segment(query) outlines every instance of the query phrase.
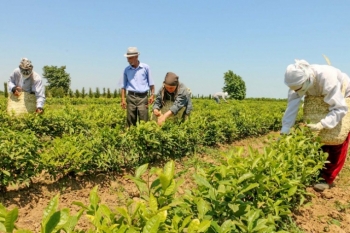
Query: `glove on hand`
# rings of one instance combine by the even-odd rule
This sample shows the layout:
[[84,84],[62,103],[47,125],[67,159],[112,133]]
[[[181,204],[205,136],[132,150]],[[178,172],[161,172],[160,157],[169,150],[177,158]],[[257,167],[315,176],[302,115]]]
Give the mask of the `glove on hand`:
[[322,122],[319,122],[315,124],[307,124],[307,127],[309,127],[311,131],[319,131],[323,129],[324,128],[322,124],[320,123]]

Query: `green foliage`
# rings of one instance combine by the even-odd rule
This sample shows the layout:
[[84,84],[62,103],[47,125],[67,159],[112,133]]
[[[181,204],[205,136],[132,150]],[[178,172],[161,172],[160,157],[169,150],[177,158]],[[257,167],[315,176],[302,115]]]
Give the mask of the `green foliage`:
[[113,93],[113,98],[117,98],[117,94],[118,96],[117,91],[116,89],[115,89]]
[[111,98],[112,96],[110,90],[110,88],[107,88],[107,92],[106,96],[107,98]]
[[84,210],[80,210],[77,214],[78,215],[70,215],[70,211],[67,207],[61,210],[57,210],[58,206],[58,202],[59,194],[57,194],[50,202],[46,208],[45,207],[43,218],[41,225],[41,233],[61,232],[61,230],[68,233],[69,232],[74,232],[74,229]]
[[70,88],[69,91],[68,95],[71,99],[72,98],[74,97],[74,93],[73,92]]
[[95,96],[94,94],[95,98],[100,98],[101,95],[98,87],[96,89]]
[[24,130],[20,132],[7,129],[0,129],[0,156],[1,160],[0,165],[0,190],[5,189],[7,185],[12,184],[23,183],[29,186],[30,179],[41,171],[39,164],[40,157],[38,153],[39,148],[39,142],[34,133],[29,130]]
[[245,99],[246,93],[246,87],[245,83],[242,78],[238,75],[237,75],[230,70],[224,73],[224,86],[223,91],[228,93],[230,96],[230,98],[241,100]]
[[47,83],[50,85],[48,87],[50,91],[54,88],[60,88],[62,89],[64,94],[67,94],[70,88],[71,81],[70,74],[66,73],[65,68],[66,70],[66,66],[56,67],[58,66],[44,66],[43,69],[43,77],[47,79]]
[[216,228],[223,225],[232,232],[275,232],[285,226],[284,222],[288,220],[292,209],[305,203],[312,194],[306,191],[306,187],[318,180],[319,170],[323,167],[327,154],[320,150],[321,144],[313,138],[312,133],[306,128],[302,128],[276,142],[272,142],[270,147],[266,147],[263,153],[250,149],[250,155],[242,159],[242,147],[230,153],[223,155],[220,163],[211,165],[208,170],[198,169],[194,176],[199,189],[193,189],[185,198],[196,212],[199,219],[210,218],[213,222],[211,226],[214,232],[220,232]]
[[86,94],[85,89],[83,86],[81,93],[81,97],[84,98],[85,98]]
[[[317,180],[318,171],[322,168],[327,155],[320,150],[321,145],[307,128],[299,128],[289,136],[284,136],[278,141],[273,141],[261,154],[256,150],[250,149],[250,155],[242,160],[242,147],[222,155],[221,161],[214,164],[209,164],[207,169],[197,168],[193,177],[198,187],[190,190],[185,190],[185,195],[181,197],[176,197],[179,188],[184,181],[180,179],[175,179],[175,163],[171,160],[165,164],[163,168],[156,168],[148,169],[148,164],[144,164],[136,169],[133,175],[125,176],[134,182],[139,191],[137,197],[128,198],[125,205],[111,209],[106,204],[101,204],[97,186],[91,190],[88,205],[78,201],[72,203],[81,208],[76,215],[71,216],[68,207],[57,211],[59,194],[55,196],[45,209],[41,226],[41,232],[76,232],[75,227],[83,214],[92,224],[86,232],[178,232],[208,232],[212,233],[231,232],[286,232],[292,228],[297,228],[291,222],[291,210],[306,202],[312,194],[307,192],[305,187]],[[16,228],[15,224],[18,214],[18,209],[8,210],[0,204],[0,230],[7,232],[13,232]],[[31,232],[20,229],[16,232]]]
[[12,232],[16,229],[15,222],[17,221],[18,215],[18,209],[17,207],[11,210],[7,210],[0,202],[0,232]]
[[49,93],[50,92],[52,97],[60,98],[64,98],[66,94],[64,88],[60,87],[53,87],[49,89]]
[[78,98],[80,97],[80,93],[78,89],[76,89],[75,93],[75,97]]
[[45,86],[44,90],[45,94],[45,96],[46,98],[51,97],[51,93],[49,91],[48,86]]
[[[144,163],[182,157],[186,155],[190,155],[200,150],[204,146],[215,146],[225,143],[229,143],[246,137],[263,135],[273,130],[279,130],[281,126],[281,119],[287,103],[279,101],[248,100],[240,101],[233,100],[224,107],[220,106],[209,100],[196,99],[192,101],[196,107],[189,120],[182,123],[167,121],[161,128],[154,122],[141,122],[137,127],[125,128],[126,112],[117,104],[120,99],[96,98],[87,99],[77,98],[48,98],[46,104],[46,112],[42,115],[29,114],[19,118],[11,118],[6,112],[6,99],[0,99],[0,128],[20,134],[25,130],[32,135],[33,140],[28,140],[29,145],[40,141],[40,148],[39,165],[54,177],[75,173],[103,172],[134,167]],[[4,140],[9,138],[4,133]],[[3,163],[0,159],[0,168]],[[302,119],[300,114],[298,120]]]
[[[152,169],[146,173],[148,169],[148,164],[145,164],[136,169],[134,176],[126,176],[131,179],[139,189],[139,194],[140,198],[129,199],[125,206],[118,207],[112,210],[107,206],[100,203],[100,199],[97,194],[97,185],[90,193],[90,203],[86,206],[81,202],[74,202],[75,205],[79,206],[85,211],[88,219],[94,227],[87,232],[142,232],[146,233],[157,232],[206,232],[210,225],[211,221],[207,220],[200,221],[192,216],[188,205],[179,199],[175,198],[175,194],[179,186],[183,181],[178,182],[174,179],[175,169],[175,165],[173,161],[169,161],[165,165],[163,169],[157,168]],[[156,175],[152,182],[149,180]]]
[[89,88],[89,94],[88,94],[90,98],[93,98],[94,96],[91,88]]

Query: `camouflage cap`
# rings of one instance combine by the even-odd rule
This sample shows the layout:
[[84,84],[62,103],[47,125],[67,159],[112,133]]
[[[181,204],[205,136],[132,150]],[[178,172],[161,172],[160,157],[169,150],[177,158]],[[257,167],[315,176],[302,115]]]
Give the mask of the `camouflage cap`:
[[33,69],[33,65],[32,65],[31,61],[26,58],[22,58],[20,64],[19,63],[19,68],[22,69],[26,70],[31,69],[29,70]]
[[26,58],[22,58],[20,63],[19,66],[20,71],[22,74],[23,75],[27,76],[31,74],[33,69],[33,65],[32,65],[31,61]]

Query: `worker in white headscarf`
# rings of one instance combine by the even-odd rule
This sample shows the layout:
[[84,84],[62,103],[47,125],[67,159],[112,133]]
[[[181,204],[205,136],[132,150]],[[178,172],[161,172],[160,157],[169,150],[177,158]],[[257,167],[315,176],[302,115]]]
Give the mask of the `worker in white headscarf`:
[[214,94],[213,97],[217,104],[218,103],[219,105],[220,101],[220,97],[227,103],[226,99],[224,98],[229,96],[227,92],[218,92]]
[[36,113],[43,113],[43,108],[45,101],[44,84],[43,86],[42,79],[39,74],[33,71],[33,66],[30,60],[26,58],[22,58],[18,68],[15,69],[11,75],[8,82],[8,86],[9,92],[12,92],[16,96],[20,96],[21,92],[27,92],[33,95],[35,95],[36,99]]
[[[325,128],[330,129],[334,128],[348,112],[348,108],[341,90],[343,85],[346,85],[345,97],[350,97],[350,92],[349,77],[338,69],[328,65],[319,65],[315,64],[311,65],[304,60],[295,60],[295,64],[292,64],[287,67],[284,80],[286,85],[290,88],[288,95],[288,104],[282,120],[282,125],[281,134],[287,134],[295,122],[301,100],[304,95],[317,96],[324,96],[324,102],[329,105],[329,112],[325,118],[314,124],[306,124],[313,131],[319,131]],[[334,180],[344,165],[348,149],[350,136],[348,135],[344,142],[339,145],[326,145],[322,146],[322,150],[330,155],[327,160],[331,162],[324,165],[326,166],[321,172],[325,182],[314,185],[314,189],[318,191],[322,191],[331,187]]]

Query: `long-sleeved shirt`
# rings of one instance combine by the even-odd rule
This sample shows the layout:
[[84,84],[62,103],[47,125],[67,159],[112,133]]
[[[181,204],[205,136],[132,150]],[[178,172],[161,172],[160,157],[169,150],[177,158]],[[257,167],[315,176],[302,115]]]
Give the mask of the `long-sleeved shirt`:
[[224,92],[218,92],[214,94],[213,97],[218,97],[218,98],[222,97],[222,99],[226,101],[225,96],[226,96]]
[[[329,104],[329,112],[325,118],[320,121],[323,126],[328,129],[334,128],[341,120],[346,114],[348,109],[344,98],[350,96],[350,84],[349,86],[350,79],[348,75],[342,72],[338,69],[334,67],[326,65],[310,65],[311,69],[315,72],[315,77],[313,81],[313,85],[310,87],[306,93],[306,95],[315,96],[323,96],[325,103]],[[296,92],[290,89],[288,93],[288,104],[282,120],[282,126],[281,133],[289,133],[291,127],[294,125],[302,97],[298,96]],[[346,85],[345,93],[345,97],[342,92],[342,85]]]
[[150,68],[147,64],[143,63],[140,62],[138,67],[136,68],[133,67],[129,65],[129,66],[124,69],[124,72],[121,87],[122,89],[126,89],[128,91],[132,91],[138,93],[144,93],[146,92],[151,88],[149,87],[154,85],[154,82],[151,76],[151,73]]
[[39,108],[43,108],[45,101],[45,94],[44,87],[41,76],[40,75],[33,71],[32,75],[24,80],[19,68],[16,68],[11,75],[8,82],[8,92],[12,92],[13,87],[21,87],[23,91],[31,93],[34,92],[36,97],[36,107]]
[[[165,89],[164,92],[164,102],[168,100],[169,101],[174,101],[173,105],[170,107],[170,111],[175,115],[178,113],[181,108],[186,107],[185,114],[189,115],[193,108],[191,99],[191,95],[189,92],[187,87],[182,83],[180,83],[178,87],[179,89],[176,96],[175,97],[175,93],[168,93]],[[153,110],[156,109],[160,109],[163,107],[162,94],[162,90],[161,88],[156,98],[153,106]]]

